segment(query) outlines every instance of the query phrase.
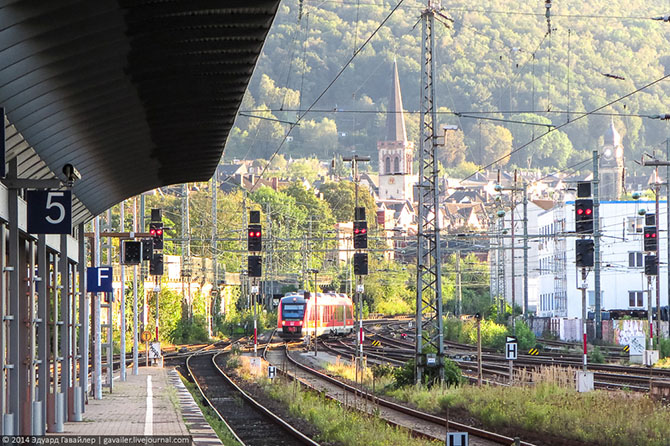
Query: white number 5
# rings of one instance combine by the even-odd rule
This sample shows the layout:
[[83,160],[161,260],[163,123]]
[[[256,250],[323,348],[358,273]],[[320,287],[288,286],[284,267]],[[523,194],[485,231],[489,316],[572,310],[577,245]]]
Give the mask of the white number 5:
[[65,196],[63,192],[48,192],[46,205],[46,209],[48,210],[55,207],[59,210],[59,214],[58,218],[54,219],[49,216],[46,217],[46,221],[51,224],[55,225],[60,223],[65,219],[66,213],[64,206],[60,203],[56,201],[52,201],[52,198],[61,197]]

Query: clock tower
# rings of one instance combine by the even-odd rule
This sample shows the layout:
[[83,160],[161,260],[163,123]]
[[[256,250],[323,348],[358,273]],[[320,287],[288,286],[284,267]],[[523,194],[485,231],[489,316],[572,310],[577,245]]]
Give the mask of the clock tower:
[[413,186],[417,180],[412,167],[414,152],[414,143],[407,140],[402,100],[396,61],[393,63],[393,77],[390,97],[387,109],[387,114],[385,139],[377,143],[379,166],[379,198],[383,201],[403,201],[408,200],[413,201]]
[[600,184],[599,189],[600,199],[605,201],[612,200],[618,200],[621,196],[623,185],[623,171],[624,165],[623,152],[623,148],[620,135],[617,131],[612,120],[609,127],[604,135],[604,142],[600,154]]

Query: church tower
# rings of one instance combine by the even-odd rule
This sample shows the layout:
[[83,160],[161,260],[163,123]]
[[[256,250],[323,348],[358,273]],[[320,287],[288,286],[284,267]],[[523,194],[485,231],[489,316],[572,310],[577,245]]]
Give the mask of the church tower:
[[379,178],[379,197],[381,201],[396,200],[408,200],[413,201],[413,186],[416,180],[412,170],[414,143],[407,140],[403,107],[397,68],[397,64],[394,60],[393,69],[393,77],[387,115],[385,139],[378,142]]
[[600,184],[599,189],[600,199],[606,201],[617,200],[621,197],[623,176],[624,161],[623,156],[623,148],[620,135],[617,131],[612,120],[609,127],[605,133],[603,146],[601,150],[600,163],[599,167],[600,171]]

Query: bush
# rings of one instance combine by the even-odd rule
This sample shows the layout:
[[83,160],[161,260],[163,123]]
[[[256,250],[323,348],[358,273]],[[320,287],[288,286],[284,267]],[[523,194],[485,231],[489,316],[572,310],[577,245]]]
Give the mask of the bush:
[[[415,360],[410,360],[401,367],[394,368],[393,375],[395,382],[394,387],[399,388],[409,386],[413,386],[415,382],[415,377],[414,372],[415,364]],[[457,363],[449,359],[445,358],[444,371],[444,384],[449,387],[461,385],[464,380],[461,370]],[[432,367],[426,367],[423,382],[424,385],[431,386],[439,382],[439,369]]]
[[659,352],[660,358],[663,358],[670,357],[670,339],[666,338],[662,338],[660,339],[659,348]]
[[520,350],[527,350],[536,346],[536,336],[528,326],[522,321],[516,321],[516,335],[518,346]]
[[191,319],[180,319],[173,330],[169,332],[168,337],[169,341],[174,344],[189,344],[201,342],[208,342],[209,338],[207,328],[207,322],[205,317],[201,315],[196,315]]
[[601,364],[605,362],[605,359],[603,354],[601,350],[598,346],[594,346],[588,353],[588,359],[590,363],[592,363]]

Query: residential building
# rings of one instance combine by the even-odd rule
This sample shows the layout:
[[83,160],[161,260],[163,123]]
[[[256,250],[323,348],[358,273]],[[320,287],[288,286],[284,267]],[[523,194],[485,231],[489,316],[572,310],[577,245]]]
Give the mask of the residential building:
[[[528,262],[529,302],[529,311],[541,317],[557,317],[580,318],[582,313],[581,272],[575,263],[575,202],[573,196],[566,196],[566,200],[547,207],[545,203],[534,201],[528,204],[529,244]],[[603,311],[646,309],[648,304],[648,291],[651,291],[653,306],[656,307],[656,277],[652,277],[650,283],[644,273],[643,235],[644,217],[640,216],[640,209],[653,214],[655,210],[655,201],[629,201],[607,200],[601,202],[599,210],[601,234],[600,250],[601,268],[601,307]],[[661,306],[668,306],[668,274],[666,200],[661,200],[660,205],[660,288]],[[523,294],[522,206],[517,206],[515,212],[515,284],[516,302],[521,302]],[[496,279],[504,279],[503,293],[507,301],[511,301],[511,263],[510,256],[511,240],[508,236],[505,241],[507,261],[503,262],[504,268],[492,260],[492,269],[501,273],[496,277],[492,275],[492,293],[497,287]],[[594,270],[590,268],[587,275],[587,311],[595,310],[595,293]],[[511,215],[505,215],[504,228],[511,228]]]

